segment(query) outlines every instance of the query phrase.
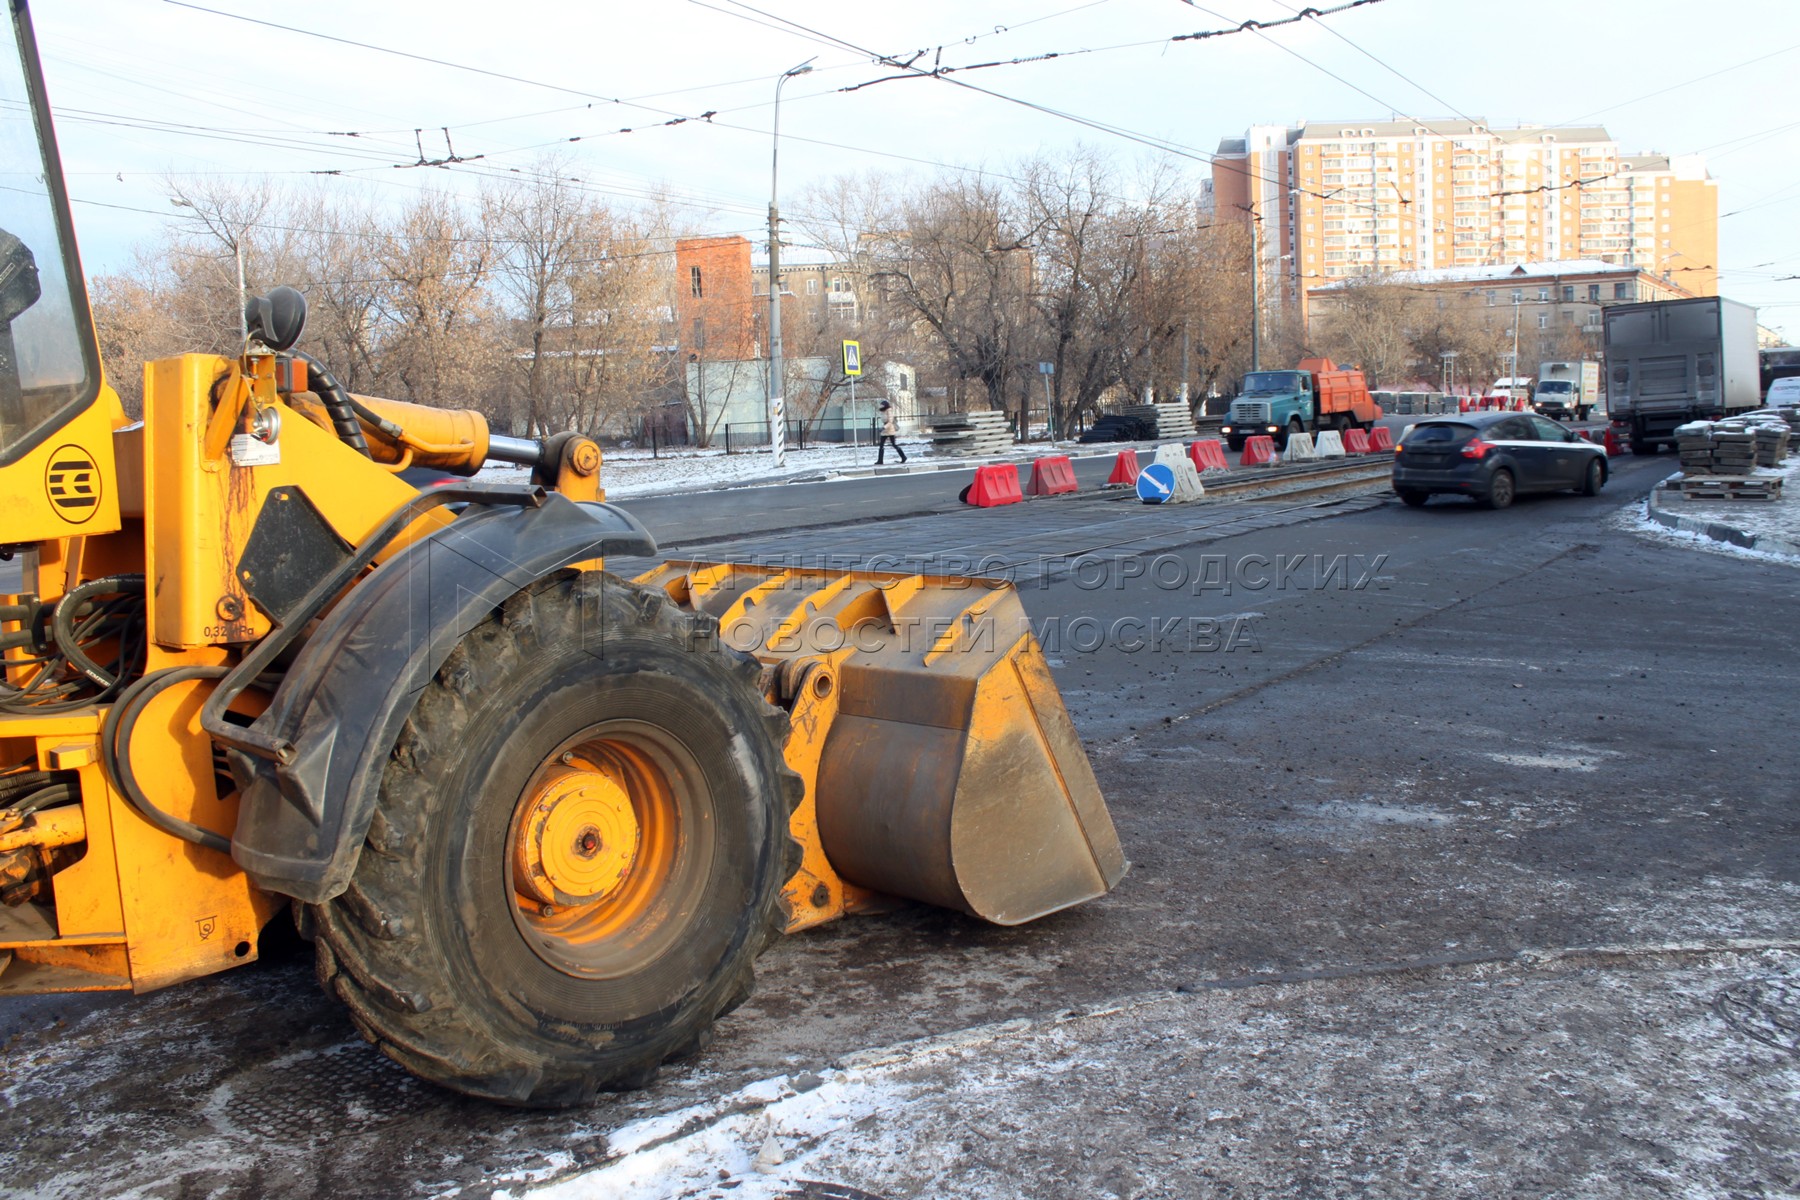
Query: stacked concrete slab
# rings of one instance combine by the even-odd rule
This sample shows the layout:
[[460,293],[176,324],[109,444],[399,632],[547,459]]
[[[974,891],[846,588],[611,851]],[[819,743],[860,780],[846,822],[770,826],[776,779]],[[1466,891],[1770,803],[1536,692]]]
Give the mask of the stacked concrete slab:
[[1121,415],[1154,421],[1156,426],[1156,436],[1159,440],[1180,439],[1193,439],[1198,433],[1191,411],[1186,403],[1177,400],[1144,405],[1132,406],[1121,410]]
[[939,415],[928,419],[935,453],[953,456],[981,456],[1004,452],[1014,444],[1013,433],[1006,414],[991,410]]

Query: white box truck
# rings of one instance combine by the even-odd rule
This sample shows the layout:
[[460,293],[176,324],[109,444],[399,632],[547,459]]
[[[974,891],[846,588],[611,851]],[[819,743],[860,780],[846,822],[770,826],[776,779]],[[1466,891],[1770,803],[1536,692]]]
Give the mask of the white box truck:
[[1559,420],[1586,420],[1598,403],[1600,368],[1597,361],[1547,362],[1540,363],[1534,398],[1534,409],[1542,415]]
[[1716,419],[1759,406],[1756,309],[1718,296],[1617,305],[1603,310],[1605,357],[1609,378],[1608,401],[1610,421],[1636,454],[1653,453],[1659,446],[1675,444],[1674,428],[1696,419]]

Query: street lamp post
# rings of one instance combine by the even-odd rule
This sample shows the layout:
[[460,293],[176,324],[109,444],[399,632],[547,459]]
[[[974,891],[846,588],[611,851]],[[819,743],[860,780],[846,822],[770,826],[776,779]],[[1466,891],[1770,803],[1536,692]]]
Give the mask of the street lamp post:
[[[239,297],[238,316],[240,343],[248,343],[247,289],[242,242],[243,230],[229,233],[228,241],[235,257]],[[176,207],[188,208],[198,213],[198,209],[191,201],[178,197],[170,197],[170,203]]]
[[1260,371],[1260,324],[1259,320],[1260,302],[1259,278],[1260,274],[1260,251],[1258,227],[1263,219],[1252,205],[1235,205],[1240,209],[1248,213],[1251,219],[1251,327],[1250,334],[1252,359],[1251,371]]
[[770,371],[767,402],[771,449],[774,465],[779,468],[785,465],[785,413],[780,294],[780,243],[778,197],[779,109],[782,88],[789,79],[813,70],[810,59],[783,73],[777,83],[774,105],[771,171],[771,198],[769,206],[769,291],[770,295],[769,340]]
[[1513,326],[1513,346],[1510,371],[1511,383],[1508,390],[1509,398],[1514,397],[1518,386],[1519,373],[1518,368],[1521,304],[1519,292],[1515,290]]

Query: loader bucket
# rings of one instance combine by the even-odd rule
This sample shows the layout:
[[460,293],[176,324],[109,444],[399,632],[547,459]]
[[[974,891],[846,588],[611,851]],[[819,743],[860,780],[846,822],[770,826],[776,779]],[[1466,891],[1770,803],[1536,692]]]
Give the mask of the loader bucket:
[[1015,590],[1010,584],[977,579],[732,564],[668,563],[637,580],[718,621],[720,641],[771,666],[771,700],[793,706],[787,758],[808,781],[808,794],[794,828],[804,846],[813,832],[831,871],[858,888],[952,908],[1004,925],[1023,923],[1103,894],[1123,876],[1127,863],[1087,758]]

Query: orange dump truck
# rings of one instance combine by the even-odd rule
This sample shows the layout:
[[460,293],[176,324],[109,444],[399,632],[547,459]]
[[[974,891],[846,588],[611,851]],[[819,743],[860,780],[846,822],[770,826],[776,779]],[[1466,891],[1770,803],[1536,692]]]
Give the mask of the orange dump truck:
[[1303,359],[1296,369],[1247,373],[1221,430],[1232,450],[1240,450],[1248,437],[1262,435],[1272,436],[1278,446],[1284,446],[1290,434],[1356,427],[1368,430],[1384,411],[1373,401],[1363,374],[1359,369],[1340,369],[1327,358]]

